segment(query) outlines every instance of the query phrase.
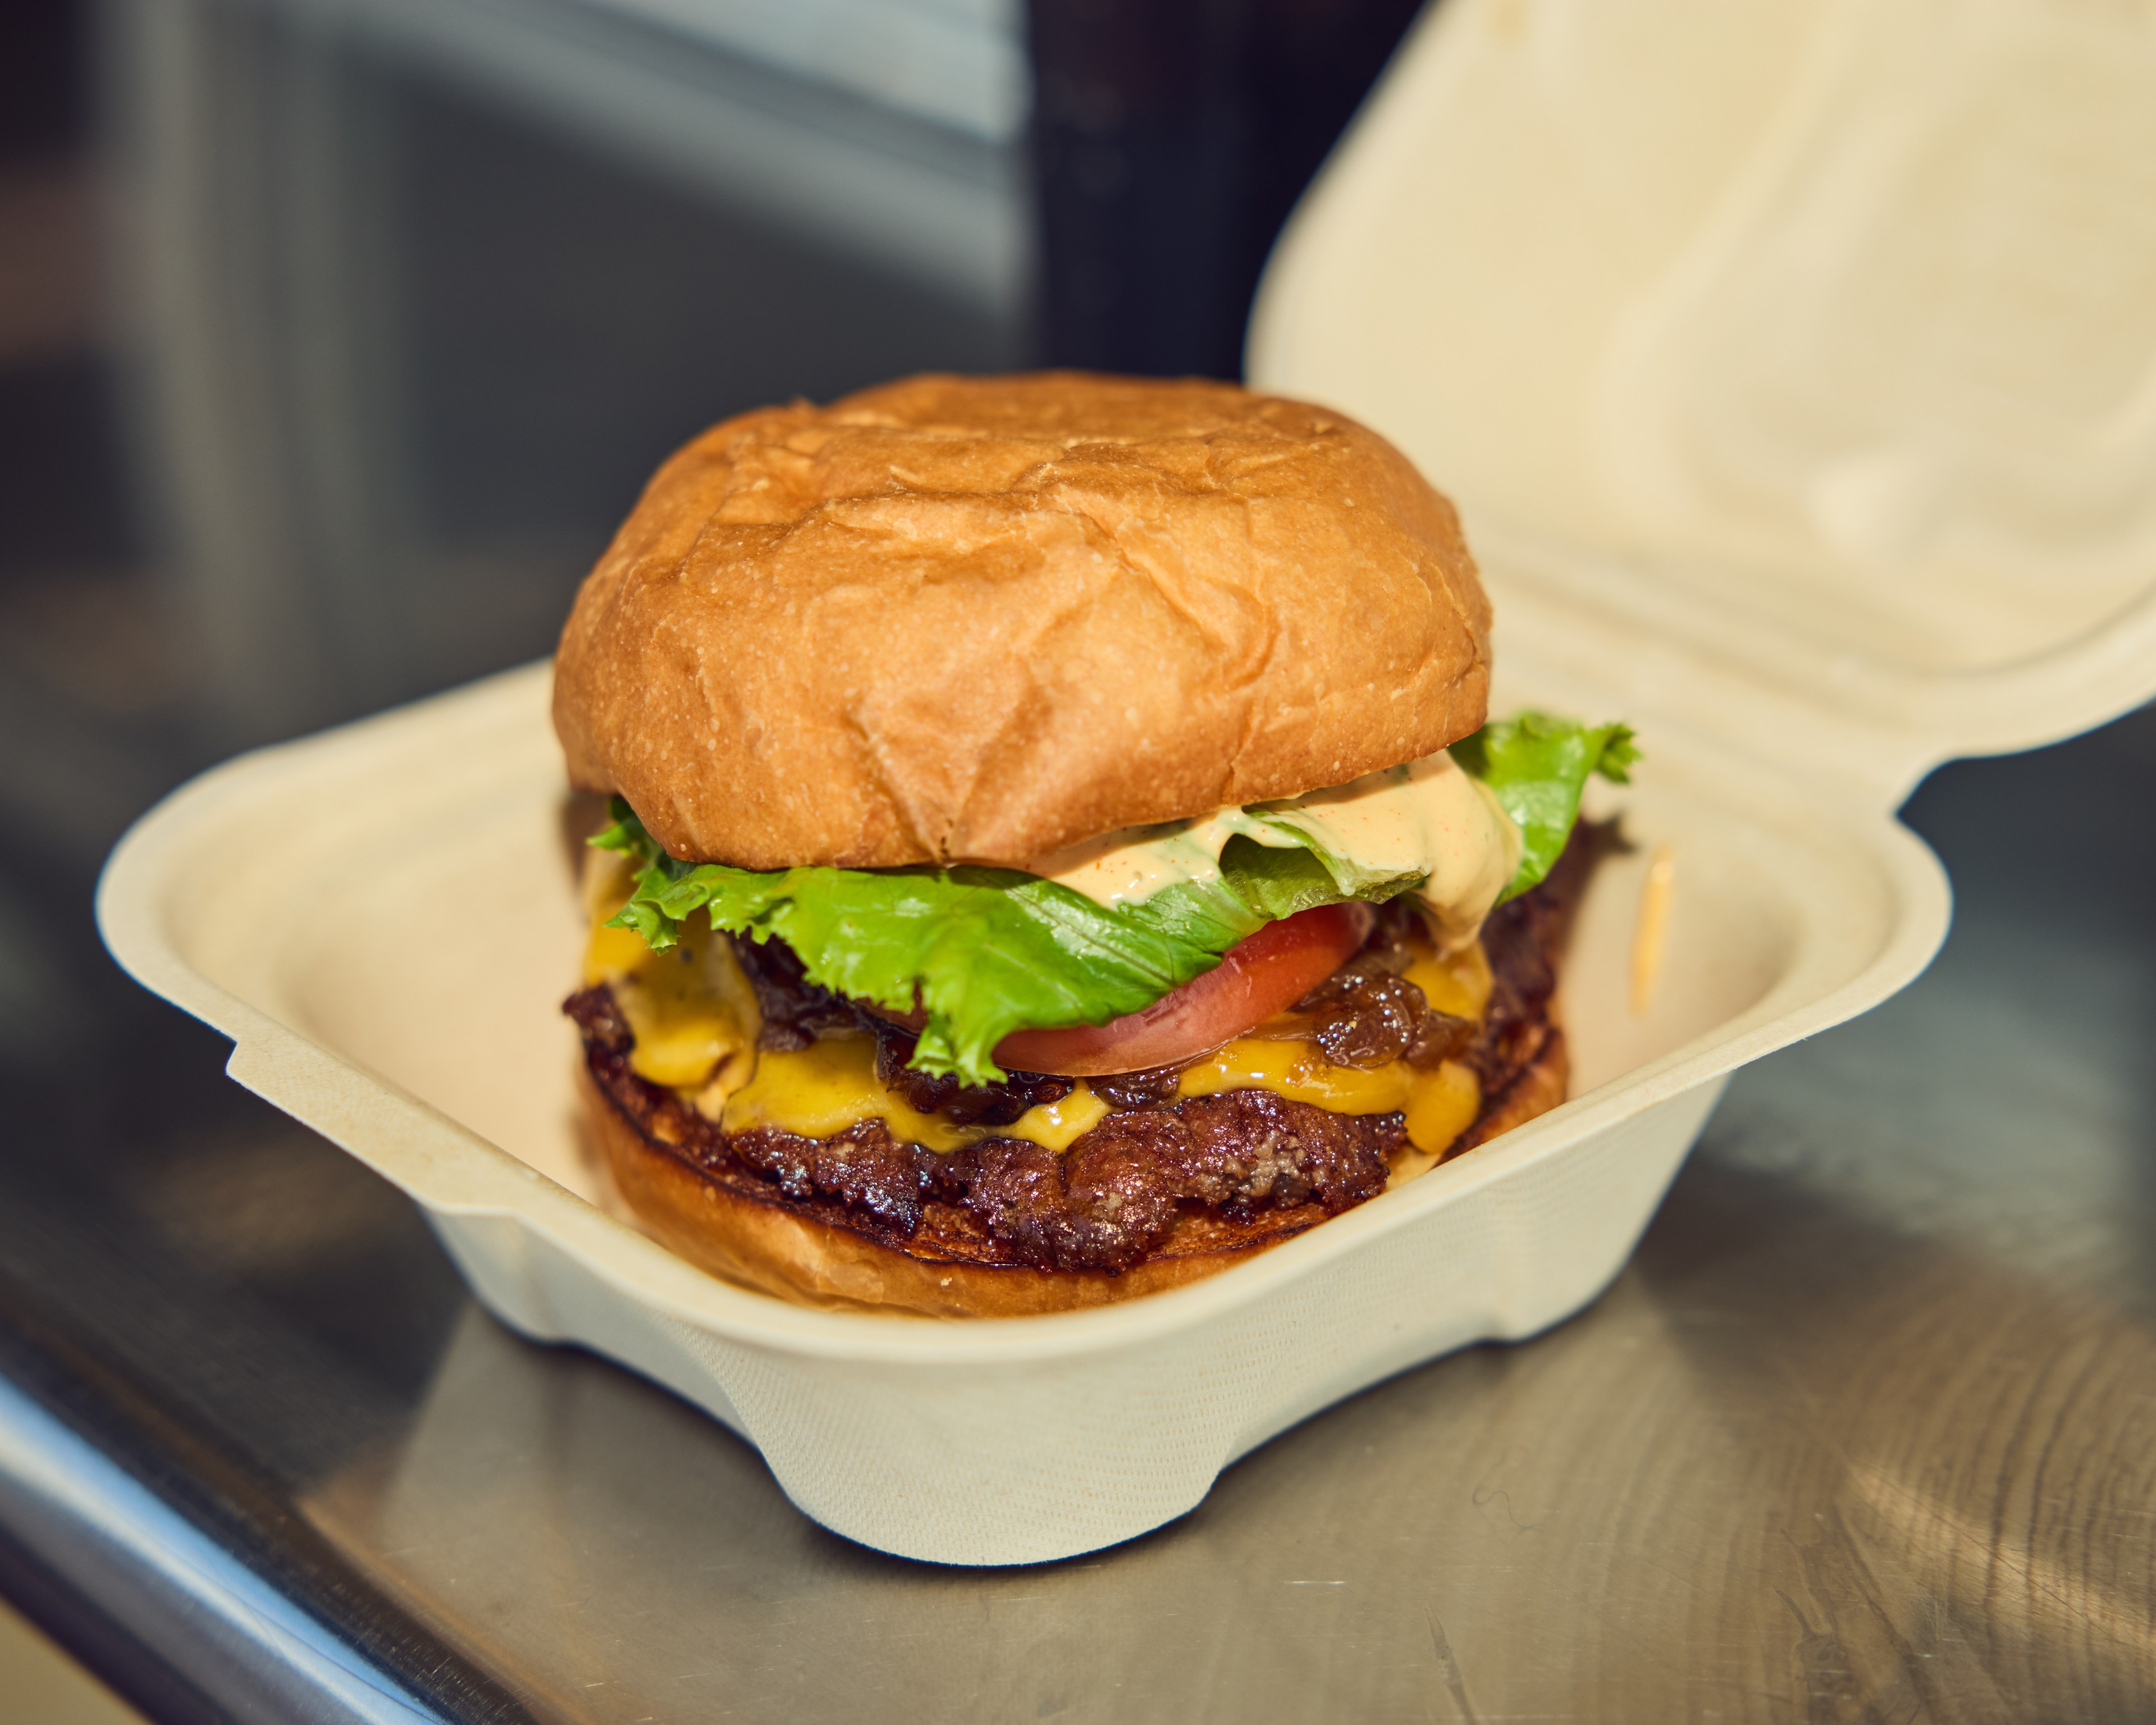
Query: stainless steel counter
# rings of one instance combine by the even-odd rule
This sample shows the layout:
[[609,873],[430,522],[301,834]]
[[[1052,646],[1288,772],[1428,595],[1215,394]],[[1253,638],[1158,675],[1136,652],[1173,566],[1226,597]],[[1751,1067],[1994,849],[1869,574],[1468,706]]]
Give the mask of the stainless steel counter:
[[[1197,1512],[1130,1546],[1038,1570],[944,1572],[855,1548],[794,1513],[750,1449],[683,1405],[606,1363],[515,1340],[475,1307],[407,1205],[360,1169],[222,1081],[216,1040],[114,984],[101,1020],[133,1081],[23,1073],[18,1140],[0,1167],[0,1361],[19,1397],[0,1396],[0,1584],[43,1587],[48,1619],[166,1717],[844,1722],[857,1720],[2125,1720],[2156,1713],[2156,711],[2042,755],[1948,768],[1911,805],[1957,880],[1958,923],[1936,968],[1881,1012],[1743,1073],[1624,1277],[1584,1315],[1527,1346],[1478,1348],[1409,1373],[1288,1434],[1233,1468]],[[119,1467],[57,1505],[22,1459],[85,1439]]]

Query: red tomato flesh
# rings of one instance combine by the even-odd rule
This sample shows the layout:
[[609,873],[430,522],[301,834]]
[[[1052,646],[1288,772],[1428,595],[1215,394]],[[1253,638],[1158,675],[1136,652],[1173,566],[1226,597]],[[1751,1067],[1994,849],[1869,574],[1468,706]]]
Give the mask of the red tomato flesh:
[[[1358,902],[1317,907],[1268,924],[1229,949],[1215,967],[1142,1010],[1100,1025],[1016,1031],[997,1044],[993,1057],[1003,1069],[1072,1076],[1104,1076],[1181,1063],[1218,1047],[1284,1010],[1342,966],[1367,937],[1374,916],[1370,906]],[[900,1014],[872,1006],[869,1009],[916,1032],[926,1021],[923,1013]]]
[[[1071,1076],[1103,1076],[1180,1063],[1219,1046],[1282,1011],[1337,970],[1367,937],[1374,915],[1368,905],[1353,903],[1317,907],[1267,925],[1229,949],[1218,965],[1144,1009],[1099,1026],[1019,1031],[1002,1039],[993,1053],[1003,1069]],[[904,1014],[870,1009],[917,1031],[926,1019],[920,1013]]]
[[1219,964],[1144,1009],[1099,1026],[1019,1031],[998,1042],[993,1057],[1007,1070],[1024,1070],[1073,1076],[1101,1076],[1176,1064],[1217,1047],[1286,1009],[1338,968],[1366,938],[1373,916],[1369,906],[1358,903],[1320,906],[1269,924],[1230,948]]

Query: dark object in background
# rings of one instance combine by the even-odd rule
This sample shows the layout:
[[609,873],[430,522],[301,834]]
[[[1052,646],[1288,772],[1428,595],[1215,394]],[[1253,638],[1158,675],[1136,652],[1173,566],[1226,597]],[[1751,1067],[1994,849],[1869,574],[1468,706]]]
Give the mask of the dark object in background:
[[[81,158],[89,141],[89,20],[75,0],[8,0],[0,6],[0,588],[22,575],[117,568],[139,555],[120,465],[121,431],[94,306],[95,212]],[[17,621],[9,593],[0,595],[0,631]]]
[[0,158],[49,154],[78,144],[85,128],[88,108],[86,82],[78,73],[86,54],[87,13],[77,0],[8,0],[0,9]]
[[1279,228],[1418,12],[1422,0],[1029,0],[1035,92],[1033,136],[1039,244],[1039,343],[1043,362],[1148,374],[1240,377],[1245,324],[1258,279]]

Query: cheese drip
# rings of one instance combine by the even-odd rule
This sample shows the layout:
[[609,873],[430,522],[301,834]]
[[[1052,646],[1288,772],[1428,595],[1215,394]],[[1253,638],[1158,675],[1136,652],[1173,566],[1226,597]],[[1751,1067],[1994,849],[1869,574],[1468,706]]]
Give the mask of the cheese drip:
[[1239,835],[1275,848],[1295,845],[1300,834],[1318,851],[1377,878],[1424,877],[1416,891],[1449,950],[1470,942],[1518,866],[1522,843],[1518,829],[1488,788],[1440,752],[1284,802],[1222,809],[1197,820],[1114,832],[1034,860],[1028,868],[1107,906],[1142,901],[1173,883],[1219,880],[1221,853]]
[[762,1023],[755,995],[727,941],[714,933],[706,917],[683,922],[679,946],[663,952],[652,950],[634,931],[604,926],[627,901],[634,882],[634,868],[619,853],[592,850],[587,862],[585,887],[590,929],[582,973],[585,987],[607,983],[634,1037],[630,1068],[651,1082],[689,1092],[716,1088],[720,1096],[747,1080],[756,1064],[756,1043]]

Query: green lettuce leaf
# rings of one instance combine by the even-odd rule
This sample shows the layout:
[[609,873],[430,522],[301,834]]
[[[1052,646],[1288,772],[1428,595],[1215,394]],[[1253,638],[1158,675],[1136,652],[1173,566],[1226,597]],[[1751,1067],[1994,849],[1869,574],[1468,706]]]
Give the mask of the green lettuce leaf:
[[1365,870],[1331,854],[1310,836],[1296,833],[1292,845],[1259,842],[1241,834],[1229,840],[1219,858],[1224,875],[1241,901],[1260,912],[1262,921],[1278,920],[1322,905],[1352,900],[1381,902],[1419,886],[1425,876]]
[[[1142,1009],[1215,965],[1228,948],[1267,923],[1322,905],[1356,899],[1378,903],[1421,885],[1423,876],[1373,870],[1331,850],[1287,803],[1245,809],[1212,878],[1173,883],[1141,902],[1109,908],[1059,884],[1020,871],[965,867],[866,870],[815,867],[760,872],[669,857],[622,798],[613,799],[615,824],[590,842],[628,855],[639,868],[634,892],[612,926],[634,929],[654,950],[675,945],[680,921],[703,910],[717,929],[761,941],[778,937],[796,952],[812,983],[895,1010],[926,1014],[912,1065],[976,1084],[1003,1078],[991,1055],[998,1040],[1015,1029],[1097,1024]],[[1621,781],[1635,752],[1624,726],[1589,727],[1533,713],[1493,724],[1453,747],[1460,765],[1487,783],[1523,832],[1522,860],[1507,897],[1539,882],[1562,850],[1590,771]]]
[[765,872],[675,860],[663,851],[623,799],[613,799],[615,824],[590,842],[625,854],[642,866],[634,895],[612,925],[634,929],[655,950],[675,945],[680,921],[702,909],[718,929],[760,940],[778,937],[799,956],[810,981],[852,998],[927,1015],[911,1064],[978,1084],[1004,1076],[991,1059],[995,1044],[1014,1029],[1096,1024],[1142,1009],[1216,964],[1225,950],[1268,922],[1320,904],[1389,897],[1418,883],[1419,875],[1342,886],[1312,852],[1231,840],[1218,879],[1173,884],[1139,904],[1108,908],[1063,886],[1023,872],[975,868],[860,870],[814,867]]
[[1614,783],[1629,783],[1629,769],[1640,757],[1630,728],[1619,722],[1594,726],[1531,711],[1492,723],[1450,747],[1457,764],[1486,784],[1522,830],[1522,863],[1500,901],[1514,897],[1541,882],[1558,858],[1577,819],[1581,794],[1589,776],[1597,773]]

